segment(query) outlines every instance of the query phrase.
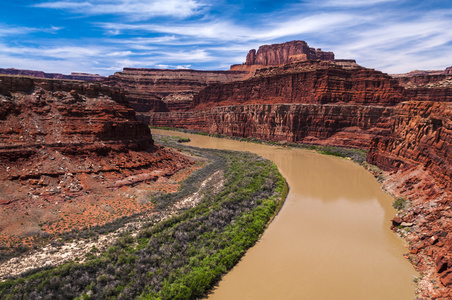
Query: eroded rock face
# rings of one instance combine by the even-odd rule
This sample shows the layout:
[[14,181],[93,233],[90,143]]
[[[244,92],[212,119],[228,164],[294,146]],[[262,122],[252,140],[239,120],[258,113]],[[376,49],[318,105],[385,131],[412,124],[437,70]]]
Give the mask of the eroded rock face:
[[58,220],[62,209],[66,208],[65,215],[77,211],[82,217],[81,205],[88,203],[95,205],[96,201],[105,197],[115,198],[120,193],[116,189],[126,186],[131,186],[170,175],[189,164],[189,159],[154,144],[148,126],[135,118],[135,112],[129,107],[122,90],[95,83],[13,76],[0,76],[0,207],[0,239],[9,234],[24,237],[40,233],[39,223]]
[[97,81],[102,80],[106,77],[96,74],[82,73],[72,72],[70,75],[66,75],[58,73],[46,73],[42,71],[26,70],[10,68],[4,69],[0,68],[0,74],[28,76],[40,78],[57,79],[77,80],[86,81]]
[[118,72],[108,78],[104,83],[108,85],[124,89],[127,93],[127,98],[132,107],[139,113],[143,113],[157,111],[184,111],[190,106],[194,95],[202,89],[210,84],[228,82],[240,79],[244,77],[246,73],[238,71],[213,71],[179,70],[147,69],[129,68],[124,68],[123,72]]
[[298,142],[315,144],[341,146],[361,148],[366,148],[374,135],[384,135],[390,132],[391,123],[388,118],[392,113],[392,108],[372,106],[348,105],[285,104],[253,104],[247,105],[223,106],[188,112],[180,112],[158,113],[153,114],[150,121],[152,126],[175,126],[213,133],[250,138],[256,138],[266,140],[288,142]]
[[449,67],[445,69],[445,74],[448,75],[452,75],[452,67]]
[[257,70],[254,76],[245,80],[227,83],[211,85],[202,90],[195,97],[190,111],[183,113],[179,112],[153,113],[148,116],[150,124],[156,126],[182,127],[233,136],[252,137],[268,140],[367,148],[372,138],[378,135],[384,135],[390,132],[392,110],[391,106],[405,99],[402,93],[402,88],[390,76],[374,70],[364,68],[349,60],[333,61],[320,61],[297,62],[280,66]]
[[444,70],[426,71],[420,71],[418,70],[410,72],[406,74],[400,74],[392,75],[404,89],[404,93],[409,100],[429,101],[452,102],[452,66]]
[[286,43],[267,45],[260,46],[257,53],[255,49],[250,50],[246,58],[246,62],[244,64],[247,66],[255,65],[270,66],[275,66],[289,63],[297,61],[316,60],[327,60],[331,61],[334,60],[334,52],[325,52],[320,49],[310,48],[307,43],[303,41],[292,41]]
[[257,70],[255,76],[243,81],[211,85],[200,92],[193,99],[192,110],[204,109],[208,107],[233,105],[256,104],[299,103],[324,104],[341,103],[373,105],[393,105],[405,99],[402,93],[402,88],[398,85],[396,80],[381,72],[361,67],[352,62],[309,61],[293,63],[278,67]]
[[452,104],[439,102],[409,101],[398,105],[392,118],[394,121],[394,126],[393,131],[390,136],[374,139],[370,148],[368,160],[384,169],[393,171],[405,168],[410,167],[414,164],[420,164],[436,179],[441,189],[452,189]]
[[444,102],[420,101],[408,101],[397,106],[393,115],[394,125],[391,135],[376,137],[372,140],[368,154],[368,161],[390,172],[385,184],[388,190],[394,194],[405,198],[411,202],[411,206],[403,211],[400,218],[401,224],[413,224],[407,234],[407,239],[410,243],[413,264],[424,275],[420,285],[421,296],[436,299],[448,299],[452,297],[451,289],[452,285],[452,258],[451,254],[452,244],[452,222],[450,218],[450,207],[452,196],[452,104]]

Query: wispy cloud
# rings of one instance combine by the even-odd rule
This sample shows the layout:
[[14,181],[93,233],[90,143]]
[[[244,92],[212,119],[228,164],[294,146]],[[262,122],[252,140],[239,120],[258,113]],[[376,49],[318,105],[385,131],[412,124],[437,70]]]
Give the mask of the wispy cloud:
[[365,17],[339,13],[334,13],[328,14],[322,13],[311,16],[293,16],[281,22],[272,21],[271,23],[261,25],[257,28],[237,25],[229,21],[222,21],[214,20],[204,21],[204,20],[176,25],[159,25],[152,23],[131,24],[125,23],[98,23],[97,25],[108,31],[113,30],[119,33],[131,32],[145,32],[169,34],[173,36],[188,36],[196,38],[196,42],[205,39],[228,41],[238,41],[242,42],[254,40],[267,41],[285,37],[317,32],[332,31],[339,27],[343,28],[357,24]]
[[4,24],[0,24],[0,37],[10,36],[23,35],[39,32],[54,33],[55,33],[60,30],[64,28],[62,27],[50,26],[51,27],[45,28],[28,27],[20,26],[13,26]]
[[205,5],[198,1],[194,0],[111,0],[93,1],[58,1],[44,2],[33,5],[36,7],[63,10],[84,15],[106,15],[110,14],[115,15],[125,15],[132,19],[148,19],[157,16],[169,16],[178,18],[182,18],[194,15],[200,13],[205,7]]
[[390,72],[401,72],[422,68],[444,68],[452,63],[452,31],[448,30],[452,21],[452,5],[449,0],[438,0],[433,3],[410,0],[361,0],[285,1],[258,11],[263,5],[254,0],[232,1],[172,0],[30,0],[27,7],[12,1],[11,7],[21,8],[15,15],[27,14],[22,9],[29,9],[30,22],[26,23],[23,18],[17,18],[17,23],[0,23],[0,67],[43,66],[44,71],[59,72],[63,70],[97,72],[107,75],[124,67],[227,69],[231,64],[243,62],[249,49],[256,48],[263,44],[279,43],[297,39],[306,41],[310,46],[335,52],[337,58],[354,58],[362,65]]

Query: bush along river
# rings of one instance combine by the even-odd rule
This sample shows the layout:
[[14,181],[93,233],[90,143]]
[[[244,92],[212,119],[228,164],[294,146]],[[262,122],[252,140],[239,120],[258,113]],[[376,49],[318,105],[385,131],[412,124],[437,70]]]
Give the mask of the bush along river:
[[290,189],[286,200],[281,210],[255,246],[248,250],[243,258],[221,281],[207,298],[212,299],[386,299],[415,299],[414,277],[418,275],[403,254],[408,252],[402,239],[390,230],[390,221],[396,213],[391,205],[394,200],[382,190],[379,184],[371,174],[362,167],[346,159],[316,153],[312,151],[271,146],[176,132],[152,130],[153,133],[175,135],[191,139],[189,145],[208,148],[247,151],[257,154],[274,162],[289,184]]
[[[56,266],[43,266],[0,282],[0,299],[186,299],[201,298],[229,270],[236,264],[248,249],[255,244],[282,203],[287,187],[276,166],[270,161],[252,153],[192,148],[176,142],[178,138],[162,137],[157,143],[178,148],[205,162],[205,166],[195,172],[185,180],[177,193],[157,195],[150,200],[156,205],[150,213],[127,218],[106,226],[93,227],[84,232],[71,235],[74,240],[68,241],[76,244],[78,239],[88,239],[94,244],[111,230],[120,230],[120,237],[105,251],[100,251],[95,247],[83,257],[75,257],[72,261]],[[67,245],[60,246],[66,250]]]
[[[73,233],[69,242],[76,243],[78,239],[88,239],[94,243],[110,232],[117,230],[120,236],[104,252],[94,248],[83,257],[57,266],[45,266],[0,282],[0,299],[194,299],[206,297],[214,299],[414,299],[413,276],[417,275],[407,260],[401,255],[406,251],[402,241],[389,228],[389,222],[395,212],[391,206],[392,198],[382,192],[376,180],[360,166],[344,159],[299,149],[291,149],[168,131],[152,130],[156,142],[183,151],[205,161],[205,165],[186,179],[177,193],[158,195],[148,200],[155,203],[153,212],[125,218],[113,224],[91,228],[86,232]],[[285,177],[290,188],[285,203],[275,217],[287,192],[285,181],[279,172]],[[233,152],[228,150],[253,152]]]

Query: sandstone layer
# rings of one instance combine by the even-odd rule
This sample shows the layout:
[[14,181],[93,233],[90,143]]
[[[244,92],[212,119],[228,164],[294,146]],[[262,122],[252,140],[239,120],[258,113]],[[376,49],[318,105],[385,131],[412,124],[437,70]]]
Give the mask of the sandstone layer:
[[372,142],[368,154],[368,161],[379,166],[383,169],[390,172],[385,183],[389,191],[410,201],[410,205],[393,221],[394,229],[402,232],[410,243],[412,257],[410,259],[423,276],[419,285],[421,296],[433,299],[450,299],[452,295],[452,235],[452,222],[450,218],[450,206],[452,198],[452,103],[425,101],[410,101],[401,104],[396,108],[393,115],[394,125],[390,135],[382,137],[375,137]]
[[284,43],[260,46],[257,53],[255,49],[250,50],[246,57],[246,62],[242,65],[235,65],[231,66],[231,70],[243,70],[243,66],[251,66],[255,65],[264,66],[274,66],[281,65],[297,61],[318,60],[327,60],[331,61],[334,60],[334,52],[325,52],[320,49],[316,49],[308,46],[308,44],[304,41],[292,41]]
[[390,132],[391,124],[389,117],[392,113],[392,108],[374,106],[352,105],[327,105],[305,104],[252,104],[250,105],[243,105],[225,106],[187,112],[154,113],[151,117],[149,123],[153,126],[179,127],[232,136],[283,142],[299,142],[320,145],[329,145],[360,148],[367,148],[373,136],[382,136]]
[[416,75],[396,78],[401,86],[404,87],[404,93],[409,100],[427,101],[452,102],[452,74],[446,74],[446,71],[443,71],[444,74],[438,74],[434,75],[430,74],[422,75]]
[[255,75],[247,80],[211,85],[198,93],[193,100],[192,109],[197,110],[217,106],[256,104],[297,103],[325,104],[338,103],[374,105],[393,105],[404,100],[402,89],[395,80],[388,75],[378,71],[361,67],[352,61],[308,61],[306,62],[296,62],[282,66],[257,70]]
[[[144,188],[139,197],[138,190],[131,188],[140,184],[164,179],[190,164],[187,158],[154,144],[148,126],[136,119],[134,110],[128,105],[123,91],[100,84],[76,81],[42,79],[16,76],[0,76],[0,245],[13,245],[14,238],[33,237],[47,227],[50,232],[76,229],[96,223],[103,223],[133,211],[117,211],[103,200],[137,203],[138,200],[149,201]],[[63,228],[56,225],[46,226],[64,219],[73,225]]]
[[128,68],[124,68],[123,72],[117,72],[104,81],[105,84],[115,87],[119,87],[125,90],[127,94],[126,97],[130,104],[139,114],[144,113],[157,111],[183,111],[189,108],[194,95],[202,89],[211,84],[227,82],[242,79],[246,74],[245,72],[235,71],[213,71],[181,70],[148,69]]
[[11,75],[29,76],[33,77],[53,79],[81,80],[82,81],[97,81],[102,80],[106,77],[96,74],[84,73],[73,72],[69,75],[62,74],[58,73],[47,73],[42,71],[26,70],[10,68],[5,68],[7,69],[0,68],[0,74]]

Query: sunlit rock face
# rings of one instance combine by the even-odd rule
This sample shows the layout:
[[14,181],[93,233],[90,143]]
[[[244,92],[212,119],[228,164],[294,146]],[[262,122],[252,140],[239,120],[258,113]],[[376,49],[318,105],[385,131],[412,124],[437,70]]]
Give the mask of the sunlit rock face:
[[[134,111],[128,104],[122,90],[97,83],[1,75],[0,80],[0,204],[2,208],[0,222],[0,236],[30,236],[41,232],[38,222],[54,221],[62,210],[68,215],[77,212],[80,218],[84,217],[79,207],[94,205],[102,199],[118,197],[119,193],[115,189],[124,186],[123,181],[131,186],[170,175],[189,164],[188,159],[174,152],[154,144],[148,125],[137,120]],[[80,224],[86,227],[89,223]]]
[[126,91],[126,97],[132,107],[140,114],[157,111],[182,111],[187,110],[190,106],[194,95],[202,89],[211,84],[228,82],[241,79],[246,75],[246,72],[236,71],[209,71],[187,70],[183,69],[179,70],[149,69],[137,68],[124,68],[123,72],[117,72],[104,81],[105,84],[115,87],[120,87]]

